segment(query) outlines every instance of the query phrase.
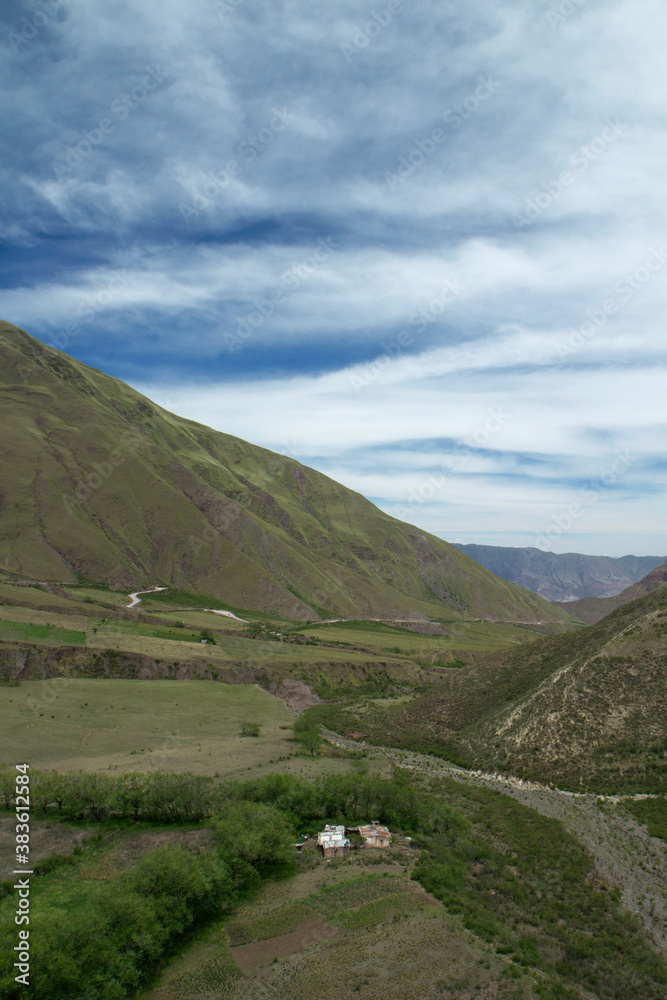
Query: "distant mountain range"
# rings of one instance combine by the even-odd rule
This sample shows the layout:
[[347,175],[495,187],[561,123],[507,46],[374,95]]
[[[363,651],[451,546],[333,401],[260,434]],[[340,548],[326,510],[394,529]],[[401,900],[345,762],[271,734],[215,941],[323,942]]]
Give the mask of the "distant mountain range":
[[165,411],[123,383],[46,346],[9,323],[0,323],[0,569],[12,577],[67,583],[82,579],[131,588],[159,584],[216,597],[234,607],[269,611],[302,620],[333,616],[395,618],[477,618],[550,623],[569,617],[542,598],[495,576],[453,545],[383,513],[362,496],[290,458],[269,451]]
[[629,555],[617,558],[570,553],[560,554],[545,552],[533,547],[506,547],[470,544],[456,544],[460,549],[483,566],[504,579],[533,591],[550,601],[563,603],[590,597],[600,598],[613,597],[641,579],[654,568],[665,562],[665,556],[638,556]]
[[619,594],[612,597],[600,598],[586,598],[572,602],[553,602],[565,609],[579,620],[588,624],[593,624],[601,620],[617,608],[646,595],[651,593],[667,583],[667,561],[654,569],[641,580],[635,583]]

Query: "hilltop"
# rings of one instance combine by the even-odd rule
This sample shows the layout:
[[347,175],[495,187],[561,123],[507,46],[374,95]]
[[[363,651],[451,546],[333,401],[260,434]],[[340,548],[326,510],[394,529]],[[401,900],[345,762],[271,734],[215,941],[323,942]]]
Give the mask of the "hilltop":
[[557,623],[569,617],[539,597],[494,576],[447,542],[385,514],[362,496],[294,460],[169,413],[122,382],[45,345],[9,323],[0,323],[0,420],[3,475],[0,514],[0,565],[9,579],[23,578],[64,584],[87,581],[131,588],[159,584],[211,596],[237,607],[272,612],[302,620],[342,616],[348,617],[480,619]]
[[662,588],[617,610],[597,624],[567,635],[553,636],[489,656],[435,682],[424,694],[407,704],[380,711],[361,704],[342,710],[340,706],[319,706],[311,711],[334,727],[361,730],[370,741],[434,753],[471,767],[491,769],[579,790],[667,790],[667,741],[665,737],[667,646],[667,588]]
[[601,598],[617,595],[664,561],[665,556],[641,556],[628,555],[617,558],[571,553],[558,554],[531,547],[508,547],[457,543],[457,547],[483,566],[502,578],[533,591],[555,603],[568,603],[576,600],[590,597]]

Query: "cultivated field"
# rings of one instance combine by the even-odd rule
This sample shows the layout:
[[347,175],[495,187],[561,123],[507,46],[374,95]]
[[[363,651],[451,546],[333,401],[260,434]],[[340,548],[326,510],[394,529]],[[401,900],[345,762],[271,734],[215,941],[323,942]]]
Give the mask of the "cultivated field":
[[445,907],[409,878],[415,855],[396,849],[381,852],[362,850],[348,860],[325,862],[313,846],[305,848],[300,873],[289,881],[269,883],[229,919],[215,922],[188,950],[175,957],[152,987],[139,994],[138,1000],[208,1000],[212,997],[239,1000],[274,997],[286,1000],[340,1000],[358,995],[371,1000],[457,997],[461,1000],[505,1000],[535,997],[530,976],[521,976],[523,990],[510,976],[508,965],[447,914]]
[[[355,665],[387,660],[402,665],[443,666],[489,651],[523,643],[542,636],[541,628],[497,621],[463,620],[406,623],[363,620],[304,624],[264,614],[228,607],[243,620],[215,613],[225,607],[213,599],[171,590],[142,595],[140,603],[128,610],[129,594],[91,586],[74,586],[51,588],[0,583],[0,643],[13,641],[53,646],[79,644],[98,650],[109,649],[180,662],[205,656],[213,663],[242,662],[258,666],[313,665],[332,662]],[[571,627],[552,624],[548,629],[558,631]],[[202,644],[203,634],[210,638]]]

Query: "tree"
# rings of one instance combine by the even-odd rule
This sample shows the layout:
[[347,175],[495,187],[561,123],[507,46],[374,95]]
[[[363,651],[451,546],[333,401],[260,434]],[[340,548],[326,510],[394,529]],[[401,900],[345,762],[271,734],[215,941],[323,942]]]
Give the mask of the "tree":
[[31,780],[31,796],[34,806],[46,813],[49,805],[57,804],[60,811],[70,798],[72,782],[69,776],[61,774],[53,769],[49,771],[37,771],[33,773]]
[[211,826],[220,852],[243,880],[257,877],[265,866],[294,864],[293,831],[286,816],[274,807],[260,802],[237,801],[229,804],[222,815],[213,820]]
[[104,775],[81,772],[71,777],[71,789],[70,808],[76,817],[82,819],[91,817],[99,823],[108,816],[111,810],[116,789],[114,780]]
[[293,724],[294,741],[298,743],[310,752],[312,756],[321,749],[320,724],[302,717]]
[[0,793],[4,799],[6,809],[10,809],[11,804],[14,800],[16,783],[15,784],[16,770],[4,766],[0,768]]
[[116,781],[116,787],[113,799],[113,808],[122,816],[131,816],[137,822],[146,798],[146,776],[138,772],[131,772],[119,776]]

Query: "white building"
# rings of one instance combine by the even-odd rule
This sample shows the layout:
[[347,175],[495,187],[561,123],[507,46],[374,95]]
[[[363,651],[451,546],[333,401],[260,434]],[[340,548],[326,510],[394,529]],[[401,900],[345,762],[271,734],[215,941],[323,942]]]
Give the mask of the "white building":
[[326,825],[323,832],[318,833],[318,845],[322,850],[325,858],[336,857],[344,857],[349,855],[350,840],[345,836],[345,826],[338,826]]

